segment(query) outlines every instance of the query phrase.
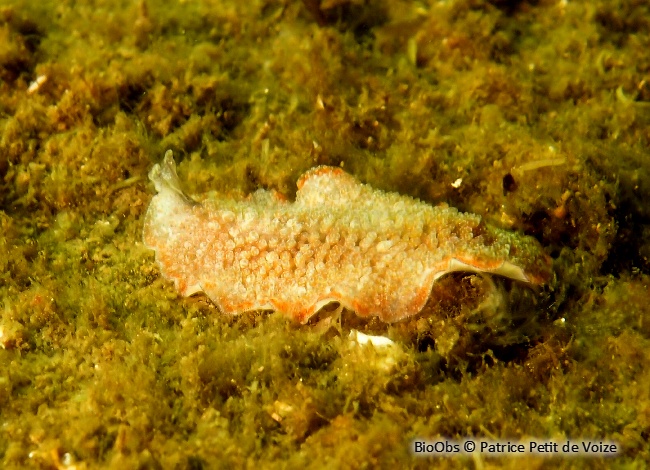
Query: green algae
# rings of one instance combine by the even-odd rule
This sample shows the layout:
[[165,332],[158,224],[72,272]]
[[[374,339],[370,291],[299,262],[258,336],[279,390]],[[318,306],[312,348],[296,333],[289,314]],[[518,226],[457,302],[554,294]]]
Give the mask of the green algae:
[[[650,457],[650,338],[648,232],[650,90],[648,44],[650,12],[644,2],[504,2],[496,1],[414,2],[319,1],[289,2],[122,2],[115,0],[67,3],[0,0],[0,458],[3,468],[96,468],[343,467],[586,466],[608,469],[612,460],[477,459],[421,459],[410,456],[413,438],[605,438],[622,444],[615,464],[639,469]],[[169,147],[181,158],[179,173],[190,194],[213,190],[239,197],[263,186],[292,197],[298,175],[316,164],[339,165],[369,184],[481,214],[492,224],[536,236],[555,260],[556,279],[540,292],[460,274],[442,279],[422,316],[390,327],[345,314],[340,327],[323,332],[323,323],[297,326],[272,313],[223,318],[203,297],[181,299],[157,271],[152,254],[141,245],[142,216],[153,193],[145,174]],[[354,349],[347,336],[351,328],[392,337],[400,348],[389,364],[380,351]]]

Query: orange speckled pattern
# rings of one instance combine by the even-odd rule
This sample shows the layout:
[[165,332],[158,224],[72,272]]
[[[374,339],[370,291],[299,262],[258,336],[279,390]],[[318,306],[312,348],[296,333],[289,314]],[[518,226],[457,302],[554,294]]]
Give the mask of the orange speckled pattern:
[[328,302],[339,302],[363,317],[374,315],[389,323],[417,314],[424,307],[434,281],[450,271],[485,271],[536,284],[548,281],[551,271],[550,260],[535,239],[487,226],[478,215],[462,213],[451,207],[434,207],[409,197],[377,190],[361,183],[339,168],[321,167],[310,170],[300,178],[295,202],[284,201],[263,190],[256,191],[249,200],[209,199],[199,205],[183,194],[177,179],[172,155],[169,151],[161,164],[155,165],[150,174],[158,192],[148,208],[144,228],[144,243],[156,252],[156,259],[165,277],[171,279],[182,294],[187,295],[202,291],[225,313],[234,314],[252,310],[269,309],[280,311],[303,323]]

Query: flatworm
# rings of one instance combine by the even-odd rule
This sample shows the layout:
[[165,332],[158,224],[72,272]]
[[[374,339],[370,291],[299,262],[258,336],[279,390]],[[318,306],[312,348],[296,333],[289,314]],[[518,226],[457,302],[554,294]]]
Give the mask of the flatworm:
[[339,168],[322,166],[309,170],[298,181],[295,202],[289,202],[261,189],[240,201],[224,198],[207,198],[200,203],[187,196],[181,189],[172,154],[169,150],[161,163],[154,166],[149,175],[157,191],[147,211],[143,233],[144,243],[156,252],[156,259],[164,276],[172,281],[183,296],[204,292],[223,313],[232,314],[265,309],[281,311],[302,324],[327,303],[337,302],[362,317],[375,316],[386,322],[394,322],[418,313],[428,300],[433,283],[442,276],[453,271],[486,272],[534,284],[542,284],[551,277],[551,261],[535,239],[489,226],[478,215],[462,213],[452,207],[435,207],[406,196],[378,190],[361,183]]

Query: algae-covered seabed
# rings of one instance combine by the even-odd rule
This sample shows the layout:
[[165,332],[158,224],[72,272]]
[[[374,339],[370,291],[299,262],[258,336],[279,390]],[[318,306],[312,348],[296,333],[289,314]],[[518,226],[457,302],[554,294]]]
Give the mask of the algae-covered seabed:
[[[0,461],[2,468],[309,468],[439,467],[642,468],[650,457],[650,174],[650,10],[645,1],[366,1],[362,0],[262,1],[0,1]],[[261,313],[225,318],[204,297],[180,298],[141,242],[143,216],[154,190],[145,175],[170,147],[178,158],[180,178],[190,194],[210,191],[241,198],[261,186],[294,197],[297,176],[317,164],[340,165],[365,183],[482,215],[491,224],[535,236],[554,260],[555,280],[540,290],[500,285],[477,276],[450,275],[435,289],[436,300],[420,318],[387,327],[346,316],[341,326],[296,325],[279,314]],[[492,439],[604,439],[618,443],[621,452],[614,458],[413,457],[412,439]],[[398,346],[387,353],[349,343],[351,328],[394,338]]]

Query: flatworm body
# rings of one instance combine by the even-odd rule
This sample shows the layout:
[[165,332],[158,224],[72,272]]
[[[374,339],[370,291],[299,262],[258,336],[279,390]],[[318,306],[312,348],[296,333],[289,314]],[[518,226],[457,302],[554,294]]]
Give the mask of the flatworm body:
[[144,243],[156,252],[156,259],[165,277],[173,280],[180,293],[186,296],[202,291],[225,313],[236,314],[247,311],[269,309],[280,311],[303,323],[327,303],[336,302],[364,317],[375,315],[389,323],[417,314],[424,307],[436,279],[452,271],[474,271],[491,273],[534,284],[546,282],[551,275],[550,259],[535,239],[487,226],[478,215],[462,213],[451,207],[434,207],[409,197],[373,189],[338,168],[320,166],[309,171],[299,179],[295,202],[286,202],[261,189],[245,200],[210,199],[197,203],[182,192],[170,150],[160,164],[155,165],[149,175],[159,193],[151,200],[144,226]]

